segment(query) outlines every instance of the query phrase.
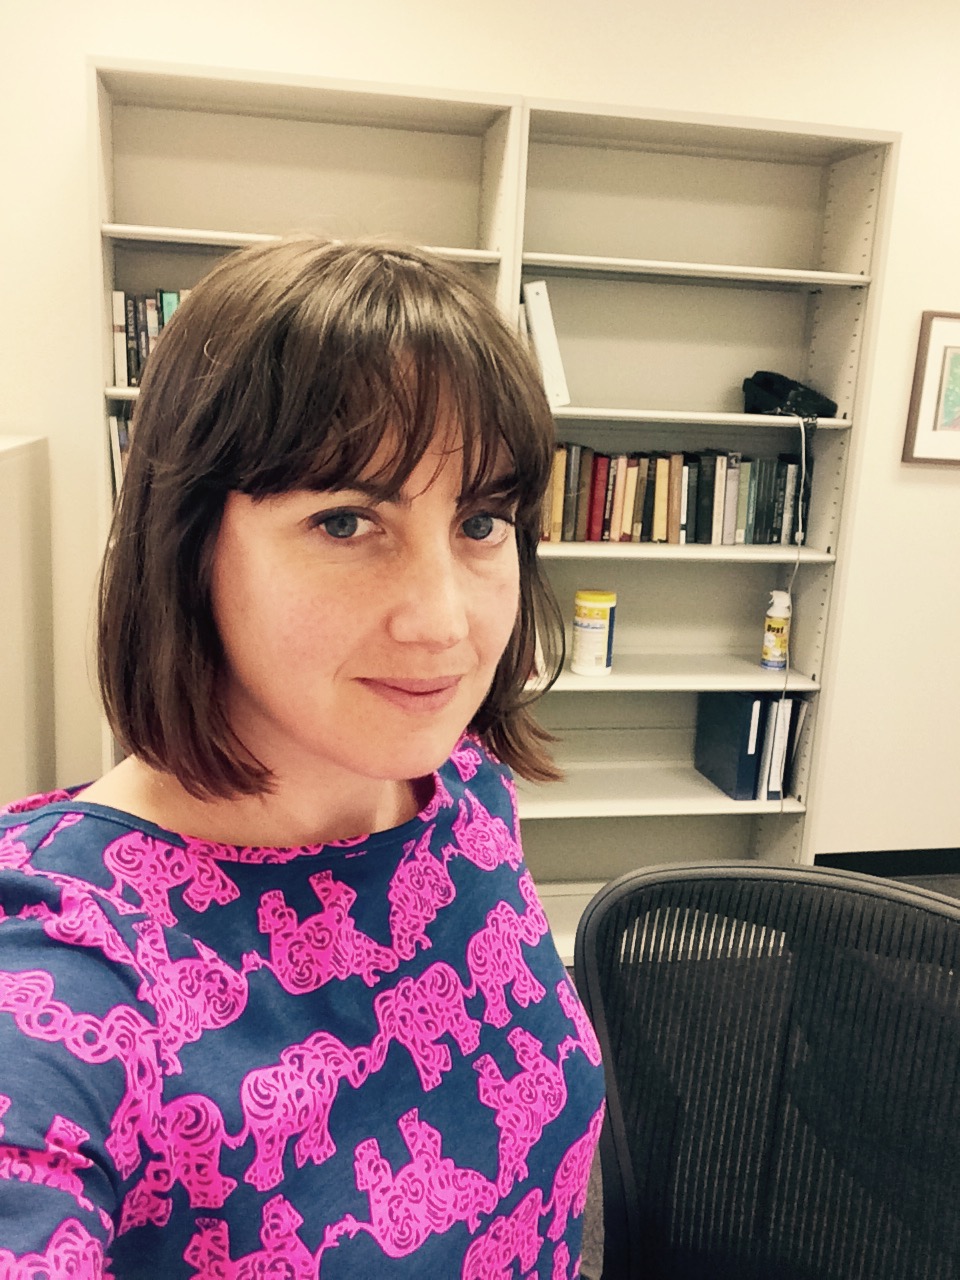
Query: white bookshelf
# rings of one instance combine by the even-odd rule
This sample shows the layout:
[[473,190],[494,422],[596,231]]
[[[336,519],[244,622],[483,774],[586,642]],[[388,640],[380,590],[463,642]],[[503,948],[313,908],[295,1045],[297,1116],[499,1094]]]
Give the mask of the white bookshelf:
[[[894,136],[870,131],[729,119],[493,95],[101,60],[90,73],[99,123],[99,238],[103,260],[103,381],[107,412],[136,398],[137,390],[113,385],[109,291],[191,288],[225,252],[295,231],[400,237],[428,247],[475,270],[512,323],[523,279],[546,278],[573,405],[556,410],[558,438],[605,450],[736,448],[762,454],[797,448],[793,422],[743,414],[741,382],[757,369],[771,369],[815,385],[838,402],[837,416],[817,425],[811,515],[804,547],[545,543],[542,556],[568,622],[578,586],[610,587],[619,597],[614,672],[600,681],[563,673],[543,703],[543,717],[558,735],[565,782],[519,789],[526,854],[568,961],[579,911],[596,887],[633,864],[709,856],[804,861],[804,812],[813,805],[819,692],[829,687],[828,623],[855,439],[869,427],[861,411],[870,304],[882,268],[874,251]],[[731,801],[692,769],[692,748],[698,692],[783,690],[809,698],[792,793],[781,803]],[[785,677],[759,669],[759,644],[768,593],[793,580],[792,667]],[[107,462],[102,405],[92,420]]]

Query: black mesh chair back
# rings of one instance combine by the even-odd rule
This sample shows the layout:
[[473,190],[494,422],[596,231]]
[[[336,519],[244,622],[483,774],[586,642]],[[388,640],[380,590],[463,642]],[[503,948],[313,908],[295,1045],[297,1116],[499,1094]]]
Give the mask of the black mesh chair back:
[[960,902],[893,882],[837,870],[729,864],[653,868],[624,876],[598,892],[580,920],[575,951],[576,982],[601,1042],[608,1082],[608,1116],[601,1138],[605,1280],[956,1280],[960,1270]]

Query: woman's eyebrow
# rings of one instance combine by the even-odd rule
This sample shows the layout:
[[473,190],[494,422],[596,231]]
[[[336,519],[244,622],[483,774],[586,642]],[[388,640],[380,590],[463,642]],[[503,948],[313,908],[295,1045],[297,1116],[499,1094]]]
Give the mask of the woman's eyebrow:
[[461,501],[472,501],[498,497],[504,497],[513,493],[519,488],[519,477],[516,472],[511,471],[495,475],[482,482],[467,485],[461,493],[460,497]]

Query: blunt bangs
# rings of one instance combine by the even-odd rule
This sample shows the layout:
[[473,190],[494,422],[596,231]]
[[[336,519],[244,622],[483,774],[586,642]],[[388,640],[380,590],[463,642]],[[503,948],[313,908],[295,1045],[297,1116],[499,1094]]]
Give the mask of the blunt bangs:
[[553,462],[554,428],[537,367],[477,283],[457,267],[420,250],[373,241],[342,243],[299,237],[243,250],[222,261],[176,310],[146,368],[132,424],[132,447],[101,578],[98,670],[107,717],[121,746],[176,777],[195,795],[251,794],[270,788],[270,773],[239,744],[224,716],[218,687],[224,659],[209,605],[212,552],[226,496],[234,490],[258,499],[297,489],[341,489],[360,479],[394,497],[437,438],[462,452],[463,497],[494,490],[515,502],[522,594],[517,627],[488,696],[473,725],[494,752],[528,778],[557,777],[545,749],[550,737],[533,721],[524,691],[539,633],[554,676],[562,658],[562,623],[536,559],[541,507]]

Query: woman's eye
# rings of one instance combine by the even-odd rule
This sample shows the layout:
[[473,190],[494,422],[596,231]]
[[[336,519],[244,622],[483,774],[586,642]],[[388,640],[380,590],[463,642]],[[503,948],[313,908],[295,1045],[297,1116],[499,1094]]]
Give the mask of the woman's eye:
[[350,511],[340,511],[316,518],[314,526],[321,529],[331,538],[337,540],[350,540],[362,531],[362,526],[370,523],[357,513]]
[[503,540],[507,535],[511,522],[505,518],[488,513],[482,512],[471,516],[464,520],[461,527],[465,535],[471,540],[498,542]]

